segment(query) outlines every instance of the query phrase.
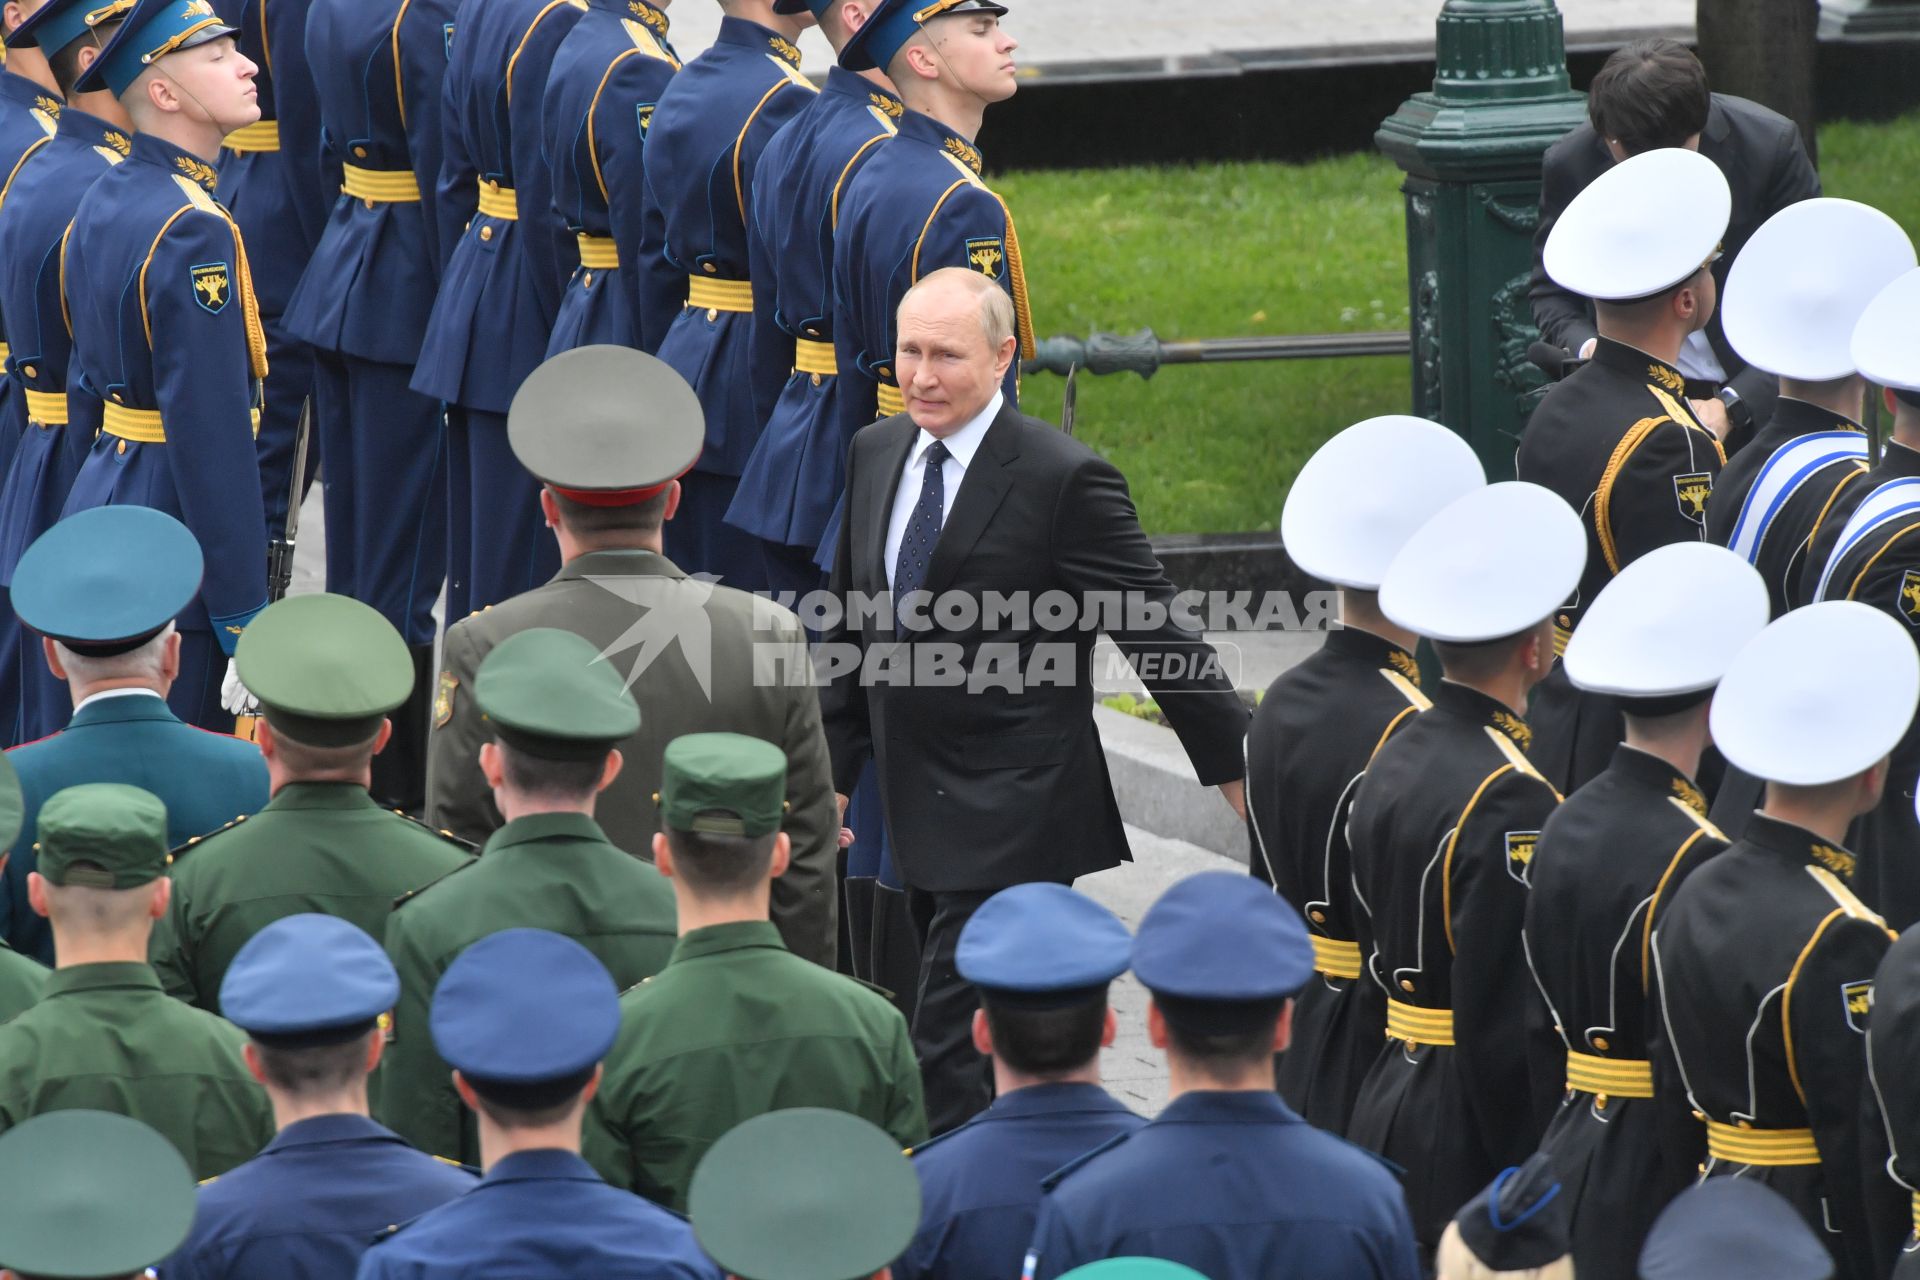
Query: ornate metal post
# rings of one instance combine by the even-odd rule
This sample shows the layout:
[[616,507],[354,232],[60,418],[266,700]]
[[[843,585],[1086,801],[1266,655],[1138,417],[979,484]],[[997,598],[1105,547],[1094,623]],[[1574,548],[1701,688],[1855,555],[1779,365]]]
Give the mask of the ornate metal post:
[[1552,0],[1447,0],[1436,22],[1437,73],[1432,91],[1413,95],[1376,133],[1376,144],[1405,171],[1414,412],[1443,422],[1470,440],[1493,478],[1511,477],[1517,437],[1546,380],[1526,355],[1536,337],[1527,298],[1544,150],[1584,120],[1584,96],[1571,91],[1565,60],[1562,18]]

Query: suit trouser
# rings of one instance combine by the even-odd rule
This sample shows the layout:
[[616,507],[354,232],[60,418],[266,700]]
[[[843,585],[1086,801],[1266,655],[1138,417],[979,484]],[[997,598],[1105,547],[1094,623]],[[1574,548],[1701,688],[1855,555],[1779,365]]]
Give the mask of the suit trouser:
[[541,513],[538,483],[521,467],[508,445],[506,414],[449,405],[447,411],[449,540],[447,620],[450,624],[477,610],[522,593],[546,582],[559,568],[558,546]]
[[992,1099],[989,1062],[972,1044],[972,1017],[980,1004],[974,987],[959,975],[955,961],[958,939],[967,922],[994,891],[930,891],[907,888],[907,906],[920,942],[921,960],[916,1006],[911,1020],[911,1035],[922,1072],[930,1134],[935,1136],[955,1128],[986,1108]]

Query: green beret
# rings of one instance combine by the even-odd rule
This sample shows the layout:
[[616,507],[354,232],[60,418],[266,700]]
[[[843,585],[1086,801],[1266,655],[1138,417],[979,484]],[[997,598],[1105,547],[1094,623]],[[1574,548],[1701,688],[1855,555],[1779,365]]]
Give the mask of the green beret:
[[[37,871],[52,884],[123,890],[150,883],[164,874],[168,864],[168,833],[166,808],[157,795],[123,784],[93,783],[66,788],[49,797],[38,814]],[[77,863],[94,864],[89,867],[75,867]]]
[[117,1114],[75,1108],[36,1115],[0,1136],[0,1267],[51,1280],[72,1280],[137,1273],[164,1260],[186,1239],[196,1208],[196,1183],[184,1159],[167,1139],[143,1123]]
[[676,830],[719,835],[760,836],[779,830],[785,809],[786,759],[784,751],[762,739],[732,733],[700,733],[676,738],[665,747],[660,805],[665,826]]
[[382,614],[359,601],[330,593],[284,597],[249,622],[236,647],[235,660],[242,683],[260,700],[263,715],[274,729],[303,744],[318,747],[347,746],[365,742],[378,733],[383,716],[405,703],[415,683],[414,663],[404,640]]
[[0,753],[0,854],[9,851],[20,832],[24,818],[24,798],[20,782],[11,761],[4,753]]
[[641,712],[620,675],[589,641],[570,631],[538,627],[513,635],[495,647],[481,663],[474,682],[474,700],[502,742],[531,756],[562,761],[595,759],[639,729]]

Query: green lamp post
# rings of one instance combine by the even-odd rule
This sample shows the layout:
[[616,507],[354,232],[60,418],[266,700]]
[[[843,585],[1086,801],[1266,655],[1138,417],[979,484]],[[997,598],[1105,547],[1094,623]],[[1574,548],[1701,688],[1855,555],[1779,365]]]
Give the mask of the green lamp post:
[[1494,479],[1511,477],[1517,437],[1547,380],[1526,355],[1537,336],[1527,298],[1544,150],[1585,120],[1585,96],[1571,91],[1565,60],[1562,18],[1552,0],[1446,0],[1436,22],[1436,75],[1432,91],[1413,95],[1376,133],[1376,143],[1405,173],[1414,412],[1448,425],[1469,439]]

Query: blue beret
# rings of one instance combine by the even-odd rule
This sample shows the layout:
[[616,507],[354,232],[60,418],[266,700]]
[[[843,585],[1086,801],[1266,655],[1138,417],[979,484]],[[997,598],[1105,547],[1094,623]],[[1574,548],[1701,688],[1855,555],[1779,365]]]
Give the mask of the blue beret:
[[11,603],[25,625],[83,652],[106,654],[130,649],[159,631],[192,601],[201,584],[204,560],[196,538],[182,523],[167,514],[142,506],[118,505],[85,510],[58,521],[27,548],[15,568]]
[[987,13],[997,16],[1006,14],[1007,9],[993,0],[882,0],[862,26],[841,50],[839,64],[849,70],[886,69],[900,50],[927,22],[940,17],[970,13]]
[[220,20],[210,0],[138,0],[92,65],[75,80],[75,93],[108,90],[117,96],[125,92],[153,63],[170,53],[194,47],[221,36],[235,34],[236,29]]
[[974,913],[961,932],[956,951],[956,966],[961,976],[974,985],[1028,1004],[1070,1004],[1095,994],[1128,968],[1131,939],[1124,925],[1102,905],[1064,885],[1040,882],[1018,885],[995,894]]
[[443,1060],[466,1076],[508,1084],[540,1084],[587,1072],[607,1054],[617,1034],[620,1018],[618,990],[604,966],[588,949],[570,938],[542,929],[516,928],[489,935],[463,951],[442,976],[434,992],[430,1012],[430,1033]]
[[1142,984],[1157,995],[1218,1002],[1257,1002],[1287,998],[1298,992],[1314,973],[1312,945],[1297,911],[1265,885],[1247,874],[1223,870],[1198,873],[1174,884],[1152,906],[1140,924],[1133,945],[1132,968]]
[[134,0],[49,0],[3,38],[7,48],[38,47],[48,54],[58,51],[100,23],[117,20],[134,7]]
[[1572,1205],[1546,1153],[1536,1153],[1522,1166],[1507,1168],[1454,1217],[1464,1244],[1490,1271],[1505,1273],[1536,1270],[1567,1256],[1571,1249],[1570,1233]]
[[220,988],[221,1012],[227,1019],[257,1037],[304,1037],[365,1027],[394,1007],[401,991],[397,974],[381,945],[359,927],[343,919],[319,913],[301,913],[278,919],[250,938],[233,959]]
[[1715,1177],[1693,1186],[1676,1197],[1658,1217],[1641,1251],[1638,1271],[1643,1280],[1692,1280],[1704,1276],[1737,1276],[1744,1280],[1826,1280],[1834,1274],[1833,1258],[1789,1200],[1767,1186],[1747,1178]]

